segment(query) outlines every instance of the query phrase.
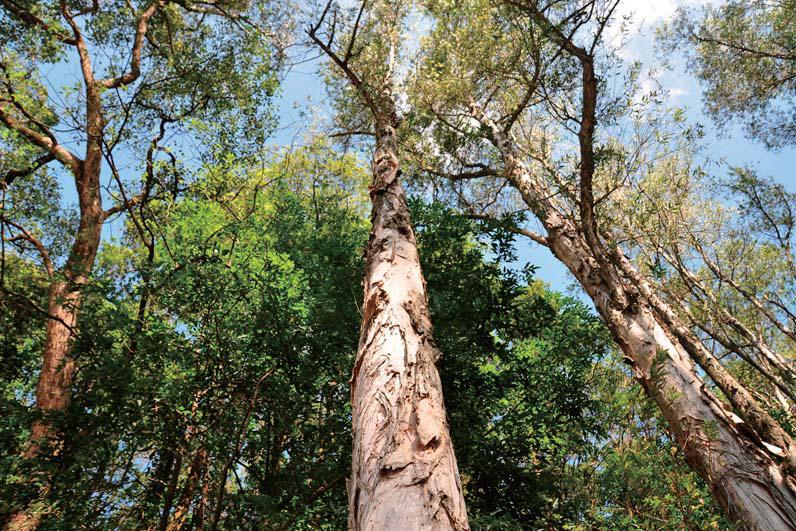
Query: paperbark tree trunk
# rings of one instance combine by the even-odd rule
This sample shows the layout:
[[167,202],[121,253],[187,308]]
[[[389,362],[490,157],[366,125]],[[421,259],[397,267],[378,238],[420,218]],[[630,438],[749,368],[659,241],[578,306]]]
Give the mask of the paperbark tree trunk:
[[366,271],[364,283],[364,310],[359,347],[351,381],[353,416],[353,451],[352,474],[348,484],[349,506],[349,528],[353,530],[469,530],[459,475],[448,428],[440,381],[436,366],[439,354],[433,340],[425,287],[404,191],[401,185],[395,130],[389,120],[377,120],[376,147],[373,160],[372,205],[372,227],[366,251]]
[[[481,114],[478,118],[492,130],[492,140],[501,153],[509,179],[547,230],[546,241],[553,254],[569,269],[592,300],[633,369],[635,377],[661,410],[689,464],[702,476],[730,518],[746,529],[773,531],[796,530],[796,483],[752,429],[715,397],[698,374],[689,354],[659,309],[641,295],[630,305],[625,304],[626,293],[618,294],[614,292],[617,279],[623,281],[629,292],[638,291],[631,286],[626,269],[633,265],[610,262],[601,266],[577,225],[557,209],[550,196],[529,173],[515,154],[511,137]],[[639,276],[635,269],[630,276]],[[613,282],[605,282],[608,275]],[[610,271],[600,270],[610,266]]]

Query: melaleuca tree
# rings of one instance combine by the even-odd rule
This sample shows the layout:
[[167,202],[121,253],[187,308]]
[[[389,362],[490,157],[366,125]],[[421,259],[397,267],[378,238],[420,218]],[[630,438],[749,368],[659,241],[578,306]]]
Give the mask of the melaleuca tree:
[[634,259],[640,269],[647,271],[669,302],[698,333],[711,342],[715,355],[731,364],[732,371],[753,390],[757,398],[790,430],[794,396],[793,345],[790,311],[792,304],[791,211],[794,198],[780,186],[742,170],[727,180],[707,176],[685,149],[678,154],[650,165],[645,176],[634,184],[645,193],[633,194],[614,204],[616,225],[633,244]]
[[385,529],[424,529],[469,530],[461,483],[450,435],[440,381],[436,365],[440,354],[434,343],[425,284],[405,192],[400,179],[402,173],[396,133],[400,120],[395,91],[402,46],[403,29],[411,4],[403,1],[362,2],[352,9],[344,9],[330,0],[307,31],[312,43],[326,55],[343,87],[339,105],[352,111],[351,119],[365,124],[365,133],[374,137],[370,193],[372,201],[372,228],[366,251],[364,307],[359,349],[351,380],[353,455],[349,491],[349,527],[354,530]]
[[[658,404],[688,462],[700,473],[732,519],[757,529],[788,529],[796,515],[796,492],[792,476],[794,439],[752,388],[717,358],[710,339],[672,306],[644,268],[632,263],[634,240],[623,237],[615,204],[644,190],[636,187],[637,177],[650,170],[648,161],[664,155],[673,138],[667,135],[666,113],[657,114],[649,101],[636,99],[633,68],[628,72],[604,38],[617,2],[556,3],[506,2],[499,5],[475,1],[466,3],[428,2],[428,14],[435,19],[410,98],[418,112],[405,135],[420,169],[452,181],[455,201],[478,216],[526,207],[544,231],[521,230],[537,243],[545,246],[569,269],[595,305],[647,394]],[[509,185],[486,197],[468,186],[475,178]],[[676,186],[671,176],[665,186]],[[685,139],[688,132],[675,129]]]

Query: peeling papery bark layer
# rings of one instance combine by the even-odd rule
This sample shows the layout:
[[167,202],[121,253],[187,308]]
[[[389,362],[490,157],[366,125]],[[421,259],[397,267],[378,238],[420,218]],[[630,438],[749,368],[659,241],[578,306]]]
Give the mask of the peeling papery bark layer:
[[620,256],[601,267],[580,229],[570,218],[563,215],[551,195],[527,170],[514,152],[512,138],[481,113],[475,112],[475,117],[491,128],[494,143],[501,153],[508,178],[547,230],[546,239],[551,251],[572,273],[592,300],[633,369],[635,377],[661,410],[689,464],[700,474],[731,519],[744,529],[766,531],[796,530],[796,481],[786,473],[787,463],[779,462],[771,445],[764,441],[706,387],[688,353],[666,321],[672,310],[653,306],[662,302],[644,297],[645,288],[640,290],[632,304],[622,304],[626,294],[616,292],[614,286],[633,288],[631,280],[641,278],[632,265]]
[[373,163],[372,204],[372,228],[366,251],[366,271],[364,283],[364,312],[359,346],[351,383],[353,415],[353,451],[352,474],[348,484],[349,506],[349,528],[353,530],[469,530],[459,475],[447,423],[440,379],[435,364],[439,356],[433,340],[424,282],[404,191],[400,185],[395,130],[390,124],[377,127],[377,144]]

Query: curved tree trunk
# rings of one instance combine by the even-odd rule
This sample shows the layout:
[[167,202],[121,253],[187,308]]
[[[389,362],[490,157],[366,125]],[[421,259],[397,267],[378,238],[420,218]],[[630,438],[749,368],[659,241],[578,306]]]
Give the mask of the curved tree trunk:
[[[661,410],[690,466],[701,475],[730,518],[745,529],[773,531],[796,530],[796,481],[786,472],[787,464],[779,462],[755,431],[715,397],[698,374],[686,348],[695,349],[694,344],[683,345],[672,326],[679,327],[679,322],[672,322],[674,314],[652,293],[652,298],[644,297],[646,285],[640,290],[632,283],[641,276],[620,254],[601,265],[578,226],[559,211],[552,197],[529,173],[515,154],[511,137],[484,115],[480,109],[472,108],[473,116],[491,129],[493,142],[502,155],[508,178],[547,230],[546,242],[552,252],[572,273],[592,300],[633,369],[635,377]],[[627,304],[627,293],[637,292],[631,304]],[[617,287],[627,291],[617,294]]]
[[[74,329],[76,325],[81,298],[81,290],[90,275],[99,246],[104,215],[99,200],[99,189],[95,198],[89,199],[87,209],[81,209],[81,220],[77,235],[66,266],[65,278],[53,281],[49,288],[48,318],[42,368],[36,387],[36,408],[44,417],[33,422],[26,457],[32,458],[46,447],[58,452],[51,446],[57,436],[48,416],[55,412],[65,411],[71,403],[71,390],[76,370],[75,362],[70,356]],[[96,183],[100,182],[97,174]]]
[[594,302],[633,369],[635,377],[661,410],[689,464],[705,479],[715,497],[725,509],[729,517],[748,529],[779,531],[796,529],[796,485],[756,437],[749,434],[750,429],[709,391],[698,374],[686,350],[643,300],[627,309],[619,311],[612,296],[600,281],[595,281],[592,259],[586,257],[586,246],[573,237],[571,229],[548,236],[552,251],[573,273]]
[[433,342],[424,281],[403,188],[400,184],[395,130],[391,124],[377,123],[377,143],[373,161],[372,206],[372,228],[366,251],[365,300],[359,347],[351,381],[353,416],[353,451],[352,474],[348,484],[349,506],[349,528],[353,530],[469,530],[459,475],[447,423],[440,380],[435,364],[440,355]]

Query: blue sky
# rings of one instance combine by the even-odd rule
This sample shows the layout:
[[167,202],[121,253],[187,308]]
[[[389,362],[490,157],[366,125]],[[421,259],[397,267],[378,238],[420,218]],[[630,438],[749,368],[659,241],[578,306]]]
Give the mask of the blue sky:
[[[796,177],[793,170],[796,166],[796,149],[790,148],[775,152],[768,151],[758,144],[745,139],[738,127],[728,127],[725,136],[718,137],[714,126],[702,111],[701,91],[694,78],[686,74],[682,57],[669,58],[674,68],[662,71],[655,52],[654,35],[656,26],[673,14],[679,5],[698,5],[706,0],[625,0],[620,6],[618,16],[631,15],[632,21],[622,55],[628,61],[640,60],[647,71],[657,71],[656,78],[663,90],[668,91],[670,104],[685,108],[689,122],[703,124],[707,135],[704,141],[706,155],[713,161],[723,161],[728,165],[753,165],[763,174],[774,177],[791,191],[796,192]],[[320,62],[316,59],[296,65],[286,76],[276,103],[281,124],[271,141],[276,144],[288,144],[301,139],[302,133],[309,131],[313,125],[307,118],[328,113],[328,105],[322,79],[317,72]],[[540,267],[537,276],[559,290],[568,290],[574,282],[562,265],[557,262],[547,250],[531,243],[520,241],[520,260],[532,262]],[[65,85],[77,80],[75,60],[43,73],[56,85]],[[64,198],[67,202],[76,203],[72,179],[64,181]],[[657,87],[646,74],[642,79],[643,85],[650,90]],[[711,167],[719,174],[726,171],[726,166],[715,164]],[[618,33],[608,31],[608,37],[618,42]],[[114,233],[114,224],[110,224],[105,231],[106,235]]]
[[[631,21],[622,55],[627,61],[641,60],[645,70],[641,84],[646,90],[661,89],[668,92],[669,104],[684,108],[689,122],[703,124],[706,135],[704,140],[705,154],[713,163],[711,167],[717,175],[726,174],[727,166],[750,165],[756,168],[763,174],[774,177],[791,191],[796,192],[796,177],[793,170],[796,166],[796,149],[790,148],[775,152],[768,151],[759,144],[745,139],[740,128],[730,125],[723,136],[719,137],[712,122],[702,111],[703,107],[701,90],[694,78],[687,74],[682,56],[668,58],[673,66],[670,70],[662,69],[654,47],[655,28],[662,22],[673,15],[680,5],[697,6],[708,2],[703,0],[625,0],[617,11],[618,18],[629,14]],[[278,106],[282,127],[275,137],[276,142],[289,142],[296,135],[296,126],[306,128],[310,124],[302,124],[299,118],[300,110],[318,112],[326,108],[324,87],[317,73],[318,62],[300,64],[286,76]],[[520,261],[528,261],[540,267],[536,275],[557,290],[566,291],[573,289],[573,293],[580,295],[579,288],[574,287],[574,279],[547,249],[526,241],[519,241]],[[609,37],[617,44],[621,38],[615,30]],[[656,81],[652,81],[651,71]]]

